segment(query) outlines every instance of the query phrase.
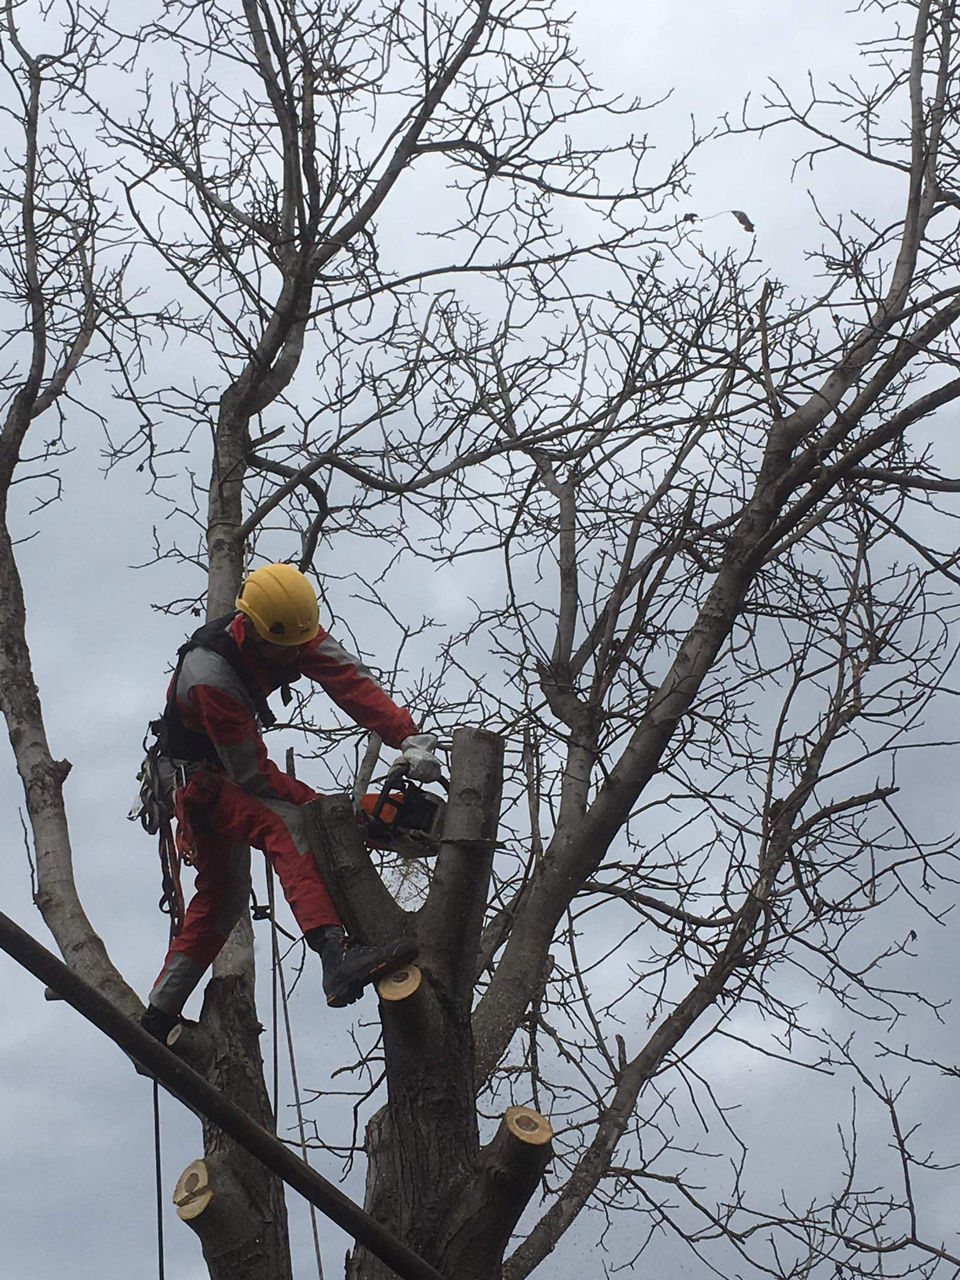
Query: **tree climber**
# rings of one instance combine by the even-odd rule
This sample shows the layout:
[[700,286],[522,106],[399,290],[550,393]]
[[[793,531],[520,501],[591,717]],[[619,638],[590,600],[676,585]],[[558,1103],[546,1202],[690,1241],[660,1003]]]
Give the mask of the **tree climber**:
[[387,745],[400,748],[408,777],[429,783],[440,776],[435,734],[420,734],[409,712],[393,703],[363,664],[320,627],[317,596],[304,575],[289,563],[265,565],[247,576],[236,602],[237,612],[202,626],[181,649],[158,732],[158,763],[177,821],[177,845],[196,870],[196,890],[151,993],[141,1025],[162,1040],[177,1023],[181,1010],[245,909],[250,886],[246,846],[258,847],[270,856],[290,907],[308,945],[320,954],[327,1005],[340,1008],[359,998],[365,986],[390,969],[415,959],[416,945],[407,938],[379,948],[348,944],[342,923],[306,840],[300,807],[317,797],[313,789],[282,771],[270,760],[259,729],[275,722],[265,697],[277,689],[304,675],[317,683],[356,723],[379,734]]

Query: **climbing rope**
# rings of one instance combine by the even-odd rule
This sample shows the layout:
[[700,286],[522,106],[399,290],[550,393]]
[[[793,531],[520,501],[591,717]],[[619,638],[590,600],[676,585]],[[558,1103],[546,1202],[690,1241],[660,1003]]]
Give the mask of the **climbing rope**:
[[268,855],[264,853],[266,870],[268,902],[267,906],[271,929],[272,980],[271,987],[272,1021],[272,1103],[275,1125],[279,1120],[279,1020],[278,1013],[279,977],[282,970],[278,957],[277,924],[275,917],[275,887],[273,869]]
[[159,1093],[159,1084],[155,1077],[153,1083],[154,1144],[155,1150],[156,1196],[157,1224],[158,1264],[158,1274],[159,1280],[164,1280],[165,1275],[164,1254],[163,1221],[162,1171],[161,1158],[161,1139]]
[[[180,859],[169,816],[159,815],[156,826],[160,834],[161,863],[164,869],[164,897],[161,901],[161,910],[167,909],[170,919],[168,945],[177,937],[182,928],[184,915],[184,901],[180,881]],[[153,1106],[158,1269],[158,1280],[165,1280],[164,1236],[163,1231],[163,1196],[159,1084],[155,1076],[153,1080]],[[141,817],[146,830],[150,830],[145,819]]]

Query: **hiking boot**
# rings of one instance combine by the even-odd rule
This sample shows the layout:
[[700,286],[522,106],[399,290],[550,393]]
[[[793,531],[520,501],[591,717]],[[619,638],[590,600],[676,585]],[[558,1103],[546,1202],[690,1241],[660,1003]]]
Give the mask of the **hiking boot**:
[[378,980],[381,976],[414,960],[419,951],[413,939],[402,939],[381,947],[340,945],[338,952],[331,954],[326,947],[323,954],[324,968],[323,986],[328,1007],[340,1008],[359,1000],[365,986]]
[[181,1020],[180,1015],[166,1012],[153,1005],[149,1004],[140,1021],[141,1028],[149,1033],[164,1045],[170,1032]]

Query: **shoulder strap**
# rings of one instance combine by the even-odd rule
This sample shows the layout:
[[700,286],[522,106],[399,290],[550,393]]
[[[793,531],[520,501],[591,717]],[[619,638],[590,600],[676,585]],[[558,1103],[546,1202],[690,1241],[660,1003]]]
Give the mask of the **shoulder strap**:
[[238,645],[228,627],[235,614],[231,613],[206,623],[196,630],[179,649],[174,678],[171,684],[171,699],[175,699],[176,685],[184,659],[190,651],[200,648],[217,653],[231,666],[254,705],[261,725],[268,730],[276,721],[276,717],[269,708],[266,697],[245,664]]

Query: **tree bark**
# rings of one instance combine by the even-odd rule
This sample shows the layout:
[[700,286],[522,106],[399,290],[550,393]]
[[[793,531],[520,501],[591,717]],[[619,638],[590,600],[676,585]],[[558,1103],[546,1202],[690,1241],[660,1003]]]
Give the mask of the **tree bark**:
[[553,1130],[548,1120],[538,1112],[528,1107],[514,1106],[507,1109],[496,1134],[482,1153],[480,1176],[467,1187],[459,1208],[458,1219],[445,1252],[446,1271],[460,1280],[499,1280],[504,1255],[517,1222],[536,1189],[553,1153],[552,1144]]
[[22,586],[6,521],[6,493],[0,493],[0,703],[23,788],[36,856],[36,880],[33,897],[60,950],[72,968],[132,1016],[142,1008],[134,991],[125,983],[109,959],[102,940],[94,930],[80,902],[73,875],[72,850],[61,788],[71,768],[69,760],[56,760],[50,751],[26,636],[26,612]]
[[[211,1275],[228,1274],[237,1280],[262,1274],[264,1245],[257,1233],[258,1216],[234,1173],[234,1162],[221,1159],[216,1152],[192,1163],[180,1177],[173,1195],[179,1217],[195,1230],[200,1238],[203,1254]],[[244,1229],[237,1231],[237,1223],[244,1224]]]
[[414,922],[399,906],[386,888],[371,861],[349,796],[329,795],[319,797],[301,810],[314,857],[343,923],[351,936],[370,945],[382,944],[414,931]]
[[[200,1238],[212,1280],[290,1280],[292,1274],[283,1183],[214,1125],[204,1124],[204,1153],[240,1193],[228,1198],[213,1217],[203,1214],[190,1224]],[[213,976],[205,990],[200,1023],[215,1049],[207,1078],[268,1131],[274,1132],[276,1124],[265,1081],[258,1037],[262,1029],[256,1012],[253,940],[250,916],[245,911],[214,963]],[[207,620],[231,610],[242,580],[244,547],[237,533],[242,524],[243,489],[249,420],[237,405],[237,393],[232,387],[221,398],[208,501],[207,542],[209,567],[207,603]],[[219,1253],[222,1238],[232,1235],[237,1240],[251,1239],[240,1256]],[[251,1215],[257,1229],[250,1237]]]
[[[502,740],[481,729],[460,729],[454,734],[450,786],[443,840],[428,901],[418,914],[406,917],[417,932],[423,981],[407,999],[380,1002],[389,1100],[367,1126],[366,1147],[369,1163],[365,1208],[443,1274],[462,1280],[489,1280],[498,1275],[509,1236],[535,1188],[550,1153],[548,1124],[534,1126],[540,1142],[530,1143],[528,1131],[503,1127],[489,1147],[481,1147],[477,1122],[472,1013],[472,990],[499,815],[503,751]],[[375,907],[381,884],[357,835],[352,836],[352,854],[344,855],[328,826],[320,865],[327,875],[338,874],[338,856],[352,875],[340,877],[333,891],[343,896],[366,934],[376,932]],[[388,1280],[389,1272],[368,1251],[358,1247],[347,1260],[347,1280]],[[336,808],[327,800],[311,807],[319,827]]]
[[[217,1126],[204,1121],[204,1154],[232,1191],[215,1215],[202,1215],[190,1224],[200,1238],[212,1280],[292,1280],[283,1183]],[[213,1045],[213,1061],[207,1076],[210,1082],[271,1133],[275,1131],[275,1119],[266,1089],[259,1039],[262,1028],[257,1019],[253,993],[244,975],[213,976],[205,990],[201,1022]],[[235,1247],[225,1249],[223,1241],[237,1241]]]

